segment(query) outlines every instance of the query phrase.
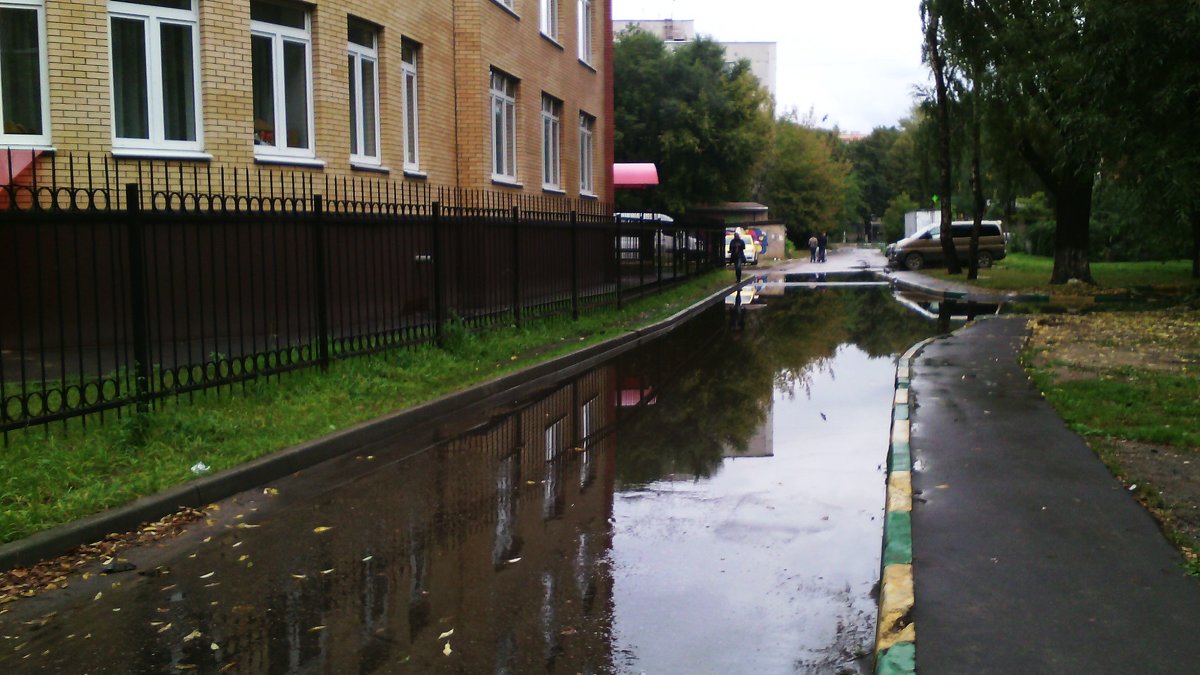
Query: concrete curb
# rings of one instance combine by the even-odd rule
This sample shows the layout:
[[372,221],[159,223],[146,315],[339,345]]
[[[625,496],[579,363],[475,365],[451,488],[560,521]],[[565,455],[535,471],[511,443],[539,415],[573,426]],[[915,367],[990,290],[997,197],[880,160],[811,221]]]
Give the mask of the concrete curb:
[[109,533],[130,531],[186,507],[198,508],[346,454],[384,443],[391,437],[421,429],[434,441],[439,435],[437,429],[449,416],[465,407],[498,404],[507,399],[518,399],[528,392],[549,386],[553,382],[587,370],[612,357],[671,332],[676,326],[719,302],[740,285],[736,284],[725,288],[657,323],[497,378],[407,409],[389,414],[271,454],[210,476],[204,477],[112,509],[0,546],[0,571],[33,564],[64,553],[77,546],[102,540]]
[[912,363],[918,353],[937,338],[932,336],[912,346],[898,359],[887,465],[887,488],[881,564],[879,607],[875,648],[875,675],[915,675],[916,628],[911,618],[911,611],[915,601],[912,556],[912,536],[911,523],[912,497],[910,433],[910,406],[909,389]]

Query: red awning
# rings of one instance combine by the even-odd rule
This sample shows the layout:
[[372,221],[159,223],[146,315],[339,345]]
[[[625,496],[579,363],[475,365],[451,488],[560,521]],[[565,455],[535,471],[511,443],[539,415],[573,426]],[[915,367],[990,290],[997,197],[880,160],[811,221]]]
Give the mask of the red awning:
[[658,185],[659,181],[656,166],[652,163],[615,163],[613,167],[614,187],[621,189],[638,189]]

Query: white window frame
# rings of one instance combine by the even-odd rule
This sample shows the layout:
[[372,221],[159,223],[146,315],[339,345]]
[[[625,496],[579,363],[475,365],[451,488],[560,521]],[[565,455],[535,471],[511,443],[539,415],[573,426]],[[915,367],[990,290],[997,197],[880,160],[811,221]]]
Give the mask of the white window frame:
[[594,163],[595,159],[594,152],[594,130],[596,119],[584,112],[579,113],[579,157],[580,193],[589,196],[594,196]]
[[[355,107],[350,111],[352,128],[356,133],[352,135],[351,164],[381,165],[379,62],[378,50],[379,28],[356,18],[349,21],[371,31],[373,45],[365,46],[347,39],[347,53],[353,63],[348,63],[350,82],[355,89],[354,95]],[[362,68],[364,63],[373,63],[373,99],[370,103],[374,110],[374,154],[368,154],[366,146],[366,130],[364,120],[365,107],[364,106]]]
[[[492,179],[501,182],[513,183],[517,182],[516,143],[517,132],[516,107],[516,79],[493,68],[491,72],[490,99],[490,111],[492,134],[491,154],[492,158]],[[500,122],[496,123],[499,116]]]
[[556,42],[558,41],[559,25],[559,0],[539,0],[539,26],[541,34]]
[[[251,35],[270,39],[272,43],[273,84],[276,131],[274,145],[254,143],[255,158],[289,158],[308,159],[315,158],[315,128],[312,61],[313,53],[311,34],[312,13],[308,6],[295,3],[265,1],[269,4],[282,4],[304,10],[305,28],[298,28],[251,19]],[[305,61],[307,86],[308,148],[287,147],[286,134],[287,129],[283,51],[285,41],[305,46]]]
[[[186,10],[111,0],[108,7],[109,56],[110,72],[109,76],[113,148],[117,150],[176,151],[201,151],[204,147],[201,82],[200,43],[198,0],[191,0],[191,10]],[[145,31],[148,127],[149,139],[118,137],[116,111],[116,90],[111,66],[114,62],[112,27],[112,19],[123,19],[141,21]],[[192,34],[193,92],[195,141],[169,140],[165,138],[161,33],[160,27],[165,24],[190,27]]]
[[561,191],[561,118],[562,102],[549,95],[543,93],[541,101],[542,141],[542,185],[544,189]]
[[[4,132],[3,121],[0,118],[0,145],[12,147],[27,147],[48,146],[51,140],[49,85],[47,50],[47,35],[44,0],[0,0],[0,8],[35,11],[37,16],[39,71],[40,85],[39,91],[41,112],[41,134],[12,134]],[[3,95],[0,89],[0,98]]]
[[404,40],[402,46],[402,63],[403,85],[402,91],[404,122],[404,170],[412,172],[420,172],[420,147],[419,139],[420,123],[419,119],[420,83],[419,75],[420,47],[417,43]]
[[593,59],[593,49],[592,36],[594,20],[593,0],[578,0],[577,11],[577,29],[578,57],[580,61],[590,65]]

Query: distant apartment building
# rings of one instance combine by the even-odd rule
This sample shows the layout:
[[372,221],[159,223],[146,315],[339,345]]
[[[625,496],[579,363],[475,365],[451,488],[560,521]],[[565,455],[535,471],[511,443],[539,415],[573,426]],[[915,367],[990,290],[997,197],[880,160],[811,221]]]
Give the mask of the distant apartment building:
[[380,177],[442,185],[611,199],[611,11],[609,0],[326,0],[313,3],[272,0],[0,0],[0,147],[19,162],[33,154],[90,152],[220,167],[270,166],[303,173]]
[[[776,42],[718,42],[725,50],[727,60],[730,64],[744,58],[750,62],[751,71],[774,98],[776,94]],[[635,26],[662,39],[670,47],[696,40],[696,34],[693,20],[685,20],[664,19],[662,20],[616,20],[612,21],[614,35],[632,26]]]

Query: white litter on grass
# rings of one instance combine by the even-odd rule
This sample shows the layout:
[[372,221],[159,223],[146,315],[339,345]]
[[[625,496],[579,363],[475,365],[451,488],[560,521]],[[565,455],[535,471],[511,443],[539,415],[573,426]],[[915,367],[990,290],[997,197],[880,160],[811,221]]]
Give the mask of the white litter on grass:
[[191,466],[190,469],[192,473],[198,475],[202,475],[207,473],[212,469],[208,465],[201,461]]

